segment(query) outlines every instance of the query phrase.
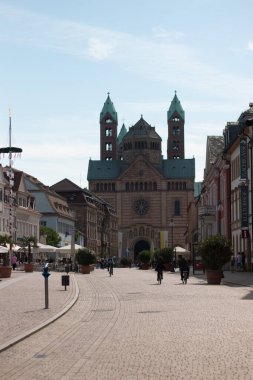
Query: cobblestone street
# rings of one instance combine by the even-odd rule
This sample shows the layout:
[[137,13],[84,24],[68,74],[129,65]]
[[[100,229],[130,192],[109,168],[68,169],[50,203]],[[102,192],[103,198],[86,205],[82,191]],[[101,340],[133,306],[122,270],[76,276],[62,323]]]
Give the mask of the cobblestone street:
[[[134,268],[116,269],[114,274],[110,279],[107,270],[96,270],[89,275],[75,274],[80,292],[78,300],[71,309],[60,318],[43,329],[0,353],[0,363],[1,379],[38,379],[66,380],[97,379],[101,380],[148,379],[210,379],[214,380],[221,379],[253,379],[253,355],[252,351],[253,333],[252,315],[253,311],[253,287],[228,283],[218,286],[208,286],[203,278],[191,276],[187,285],[181,284],[179,273],[164,273],[164,279],[161,285],[157,284],[154,270],[141,271]],[[51,305],[53,305],[55,296],[52,289]],[[19,280],[19,286],[22,287],[23,281]]]

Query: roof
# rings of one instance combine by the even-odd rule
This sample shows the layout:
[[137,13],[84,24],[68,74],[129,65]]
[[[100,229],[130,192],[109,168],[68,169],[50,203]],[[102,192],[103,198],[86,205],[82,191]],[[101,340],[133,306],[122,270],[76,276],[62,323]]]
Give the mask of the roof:
[[122,140],[127,133],[127,130],[124,124],[124,122],[121,128],[120,132],[117,138],[118,143],[119,145],[122,141]]
[[[207,153],[206,160],[210,163],[214,163],[219,154],[223,151],[224,147],[224,137],[222,136],[208,136],[207,139],[207,144],[206,155]],[[206,165],[207,167],[207,163],[206,161]]]
[[155,127],[153,127],[146,122],[143,118],[142,115],[140,119],[134,126],[131,127],[124,137],[125,138],[142,138],[149,137],[147,138],[157,139],[161,140],[161,138],[157,133],[155,130]]
[[185,113],[177,96],[176,94],[176,92],[172,101],[169,109],[167,113],[167,119],[170,119],[173,115],[175,113],[179,114],[182,119],[185,120]]
[[107,179],[107,180],[111,179],[116,180],[120,175],[129,165],[123,161],[121,160],[98,160],[94,161],[89,159],[89,163],[87,177],[88,181],[93,180],[102,180]]
[[193,158],[191,159],[171,159],[163,160],[162,164],[163,166],[163,174],[166,178],[177,179],[195,178],[195,159]]
[[[94,161],[90,160],[89,163],[87,179],[88,181],[97,180],[117,180],[122,173],[130,166],[128,164],[122,160],[103,161],[105,160],[98,161]],[[165,178],[178,179],[195,178],[195,158],[191,159],[168,159],[162,161],[161,165],[155,165],[149,164],[156,170],[160,172]]]
[[104,104],[103,108],[100,114],[100,122],[105,117],[107,113],[117,122],[117,113],[113,104],[113,103],[110,98],[109,94],[108,92],[108,96],[105,103]]

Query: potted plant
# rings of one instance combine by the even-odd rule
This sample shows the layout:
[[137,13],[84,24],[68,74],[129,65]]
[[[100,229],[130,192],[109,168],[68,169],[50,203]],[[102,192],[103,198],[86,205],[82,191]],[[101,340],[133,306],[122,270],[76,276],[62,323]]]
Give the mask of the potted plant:
[[3,263],[0,267],[0,277],[4,278],[8,278],[11,277],[11,270],[12,268],[10,264],[10,253],[7,247],[7,243],[11,245],[12,241],[12,237],[7,235],[0,235],[0,245],[3,247],[1,255],[2,257]]
[[155,256],[156,262],[160,256],[161,257],[163,261],[164,267],[164,269],[168,271],[172,270],[172,267],[174,270],[173,263],[173,249],[171,248],[163,248],[158,250],[155,252]]
[[139,253],[137,258],[141,265],[140,264],[140,269],[142,269],[146,270],[150,268],[150,263],[152,255],[150,251],[148,250],[144,250],[140,252]]
[[22,249],[24,253],[27,253],[24,264],[24,268],[25,272],[33,272],[34,268],[33,258],[32,247],[36,247],[37,245],[37,240],[35,236],[30,236],[28,237],[24,236],[21,241],[21,245],[23,249]]
[[208,284],[220,284],[223,272],[222,273],[222,268],[230,259],[233,254],[230,241],[224,236],[220,235],[215,235],[207,238],[200,243],[198,250],[199,255],[202,257],[202,260],[205,270]]
[[80,266],[80,269],[81,273],[85,274],[89,274],[91,269],[91,267],[90,266],[96,262],[96,258],[92,251],[87,248],[83,248],[79,249],[75,256],[75,259]]
[[131,259],[130,259],[126,257],[122,257],[120,260],[120,266],[125,267],[123,268],[130,267],[131,267],[132,262]]

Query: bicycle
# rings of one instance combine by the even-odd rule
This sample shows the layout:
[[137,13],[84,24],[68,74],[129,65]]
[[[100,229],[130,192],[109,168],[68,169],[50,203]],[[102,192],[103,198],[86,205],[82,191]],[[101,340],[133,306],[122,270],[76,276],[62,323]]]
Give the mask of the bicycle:
[[188,272],[187,271],[183,271],[183,275],[182,280],[183,284],[187,284],[188,274]]
[[110,265],[109,270],[110,278],[113,274],[113,266],[111,266]]
[[157,280],[159,284],[161,284],[163,277],[163,275],[161,271],[158,271],[157,274]]

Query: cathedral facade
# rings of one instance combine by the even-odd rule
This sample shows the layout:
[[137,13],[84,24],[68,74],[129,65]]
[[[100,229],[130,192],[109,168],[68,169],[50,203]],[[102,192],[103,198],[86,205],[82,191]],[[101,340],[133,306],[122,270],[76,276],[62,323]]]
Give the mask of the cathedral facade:
[[127,129],[124,124],[118,134],[118,116],[113,103],[108,95],[100,114],[100,160],[89,160],[88,177],[89,189],[114,207],[118,217],[118,257],[126,256],[135,259],[140,251],[147,249],[154,250],[159,248],[180,246],[185,248],[185,236],[189,225],[188,214],[188,206],[194,199],[195,159],[184,159],[184,136],[185,114],[176,93],[167,112],[167,129],[168,133],[167,146],[167,159],[162,158],[162,139],[151,125],[146,122],[142,116],[136,124]]

